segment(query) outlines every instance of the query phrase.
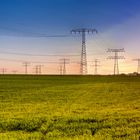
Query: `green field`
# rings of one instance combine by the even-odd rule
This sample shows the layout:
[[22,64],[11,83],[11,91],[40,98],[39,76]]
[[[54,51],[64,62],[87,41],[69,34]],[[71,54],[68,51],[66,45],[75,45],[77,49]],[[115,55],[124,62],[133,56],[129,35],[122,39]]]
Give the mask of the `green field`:
[[25,76],[19,75],[15,76],[1,75],[0,78],[0,140],[70,140],[140,140],[140,77],[128,76]]

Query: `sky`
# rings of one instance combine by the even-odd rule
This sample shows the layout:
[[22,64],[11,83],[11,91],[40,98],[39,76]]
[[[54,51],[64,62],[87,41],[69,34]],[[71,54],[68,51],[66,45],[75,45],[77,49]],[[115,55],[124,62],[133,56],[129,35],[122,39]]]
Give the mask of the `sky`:
[[[139,29],[140,21],[140,8],[139,10],[140,0],[1,0],[0,3],[0,60],[1,65],[0,69],[4,68],[7,69],[7,74],[13,71],[17,71],[21,73],[25,72],[22,64],[22,62],[17,62],[13,60],[22,60],[32,62],[56,62],[56,64],[50,63],[44,63],[42,68],[44,73],[58,73],[60,64],[58,60],[65,56],[55,56],[56,55],[66,55],[65,57],[71,60],[72,64],[67,64],[67,73],[79,73],[79,64],[80,56],[68,56],[71,55],[81,55],[81,39],[80,35],[70,35],[70,30],[78,28],[94,28],[98,30],[98,34],[91,34],[87,35],[87,46],[88,70],[90,74],[94,73],[94,69],[92,61],[97,58],[100,59],[99,73],[106,74],[111,74],[113,71],[113,60],[107,60],[106,58],[110,55],[115,55],[113,54],[106,53],[107,48],[124,48],[126,52],[119,55],[125,55],[125,60],[120,60],[120,73],[127,73],[135,71],[137,67],[136,63],[131,60],[139,57],[140,47],[140,27]],[[29,68],[30,73],[34,72],[35,63],[32,63]],[[50,55],[54,55],[52,56],[34,56],[22,55],[25,54],[31,54]],[[50,36],[69,35],[64,37],[41,37],[41,35]]]

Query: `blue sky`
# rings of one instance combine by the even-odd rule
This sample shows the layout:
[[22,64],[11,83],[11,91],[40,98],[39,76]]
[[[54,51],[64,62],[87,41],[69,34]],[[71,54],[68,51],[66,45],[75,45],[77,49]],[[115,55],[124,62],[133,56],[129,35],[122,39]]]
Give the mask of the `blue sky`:
[[[96,44],[92,37],[87,38],[89,39],[87,50],[94,55],[94,53],[99,51],[102,49],[102,53],[109,47],[115,46],[127,48],[129,57],[134,55],[138,57],[139,48],[140,42],[139,43],[140,31],[139,27],[140,19],[140,8],[139,10],[140,0],[0,0],[0,51],[24,52],[45,54],[52,53],[50,54],[63,53],[80,53],[80,38],[31,38],[29,34],[36,33],[51,35],[60,34],[69,34],[71,29],[83,27],[96,28],[101,35],[96,37]],[[20,57],[10,55],[2,54],[3,57],[13,58],[20,59]],[[129,54],[129,52],[133,52],[133,54]],[[108,45],[107,41],[108,43],[114,45]],[[43,58],[37,58],[41,60]],[[103,56],[104,58],[107,56]],[[91,59],[96,57],[92,57]]]
[[9,31],[13,29],[24,30],[37,32],[37,31],[50,34],[53,33],[61,33],[65,32],[67,33],[71,28],[80,27],[95,27],[99,29],[100,30],[106,30],[115,24],[119,24],[125,20],[135,15],[140,11],[139,9],[140,1],[138,0],[1,0],[0,3],[0,21],[1,19],[0,25],[1,27],[10,28]]

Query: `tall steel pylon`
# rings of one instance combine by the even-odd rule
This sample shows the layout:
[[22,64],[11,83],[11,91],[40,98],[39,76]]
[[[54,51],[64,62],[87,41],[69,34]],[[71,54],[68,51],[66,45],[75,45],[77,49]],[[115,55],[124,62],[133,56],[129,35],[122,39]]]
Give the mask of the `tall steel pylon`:
[[96,29],[92,29],[83,28],[79,29],[75,29],[71,30],[71,33],[76,33],[74,34],[78,33],[82,35],[82,46],[81,57],[80,68],[80,72],[83,76],[84,75],[88,73],[87,66],[87,61],[86,46],[86,33],[92,33],[92,35],[95,31],[97,34],[97,30]]
[[114,59],[114,75],[118,75],[119,73],[119,65],[118,60],[121,59],[125,59],[124,56],[119,56],[118,53],[121,52],[125,52],[124,49],[125,48],[121,49],[108,49],[107,53],[108,52],[113,52],[116,54],[113,56],[109,56],[108,59]]
[[136,59],[133,59],[133,61],[137,61],[138,63],[137,69],[137,73],[140,73],[140,58]]

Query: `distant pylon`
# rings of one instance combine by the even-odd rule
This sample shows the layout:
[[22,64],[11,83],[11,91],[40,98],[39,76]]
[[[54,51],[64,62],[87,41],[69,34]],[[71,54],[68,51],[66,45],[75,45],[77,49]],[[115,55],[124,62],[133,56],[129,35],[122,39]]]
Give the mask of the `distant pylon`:
[[97,64],[100,62],[98,59],[96,59],[92,62],[94,62],[94,65],[92,65],[94,68],[94,74],[97,75],[98,73],[98,67],[101,66]]
[[2,68],[2,74],[6,74],[5,73],[7,70],[8,69]]
[[42,75],[42,66],[44,65],[36,65],[35,68],[35,73],[40,75],[41,73]]
[[125,52],[124,49],[124,48],[120,49],[108,49],[107,53],[108,52],[113,52],[116,54],[113,56],[109,56],[108,59],[114,59],[114,75],[118,75],[119,73],[119,65],[118,60],[120,59],[124,59],[124,56],[118,56],[118,53],[121,52]]
[[31,64],[28,62],[23,62],[23,66],[25,67],[25,74],[28,74],[28,66]]
[[73,33],[77,34],[76,33],[82,34],[82,46],[81,57],[80,72],[83,76],[84,75],[88,73],[87,66],[87,61],[86,46],[86,33],[91,33],[89,32],[93,33],[96,32],[97,34],[97,30],[95,29],[90,29],[83,28],[79,29],[74,29],[70,32]]
[[42,69],[43,65],[38,65],[38,69],[40,76],[42,73]]
[[62,73],[64,76],[66,73],[66,64],[70,63],[69,62],[69,59],[63,58],[64,59],[60,59],[60,64],[63,64]]
[[62,65],[60,65],[60,75],[62,75]]
[[38,65],[36,65],[34,69],[35,69],[35,74],[38,75]]
[[138,62],[137,71],[139,74],[140,72],[140,58],[136,59],[133,59],[133,61],[137,61]]

